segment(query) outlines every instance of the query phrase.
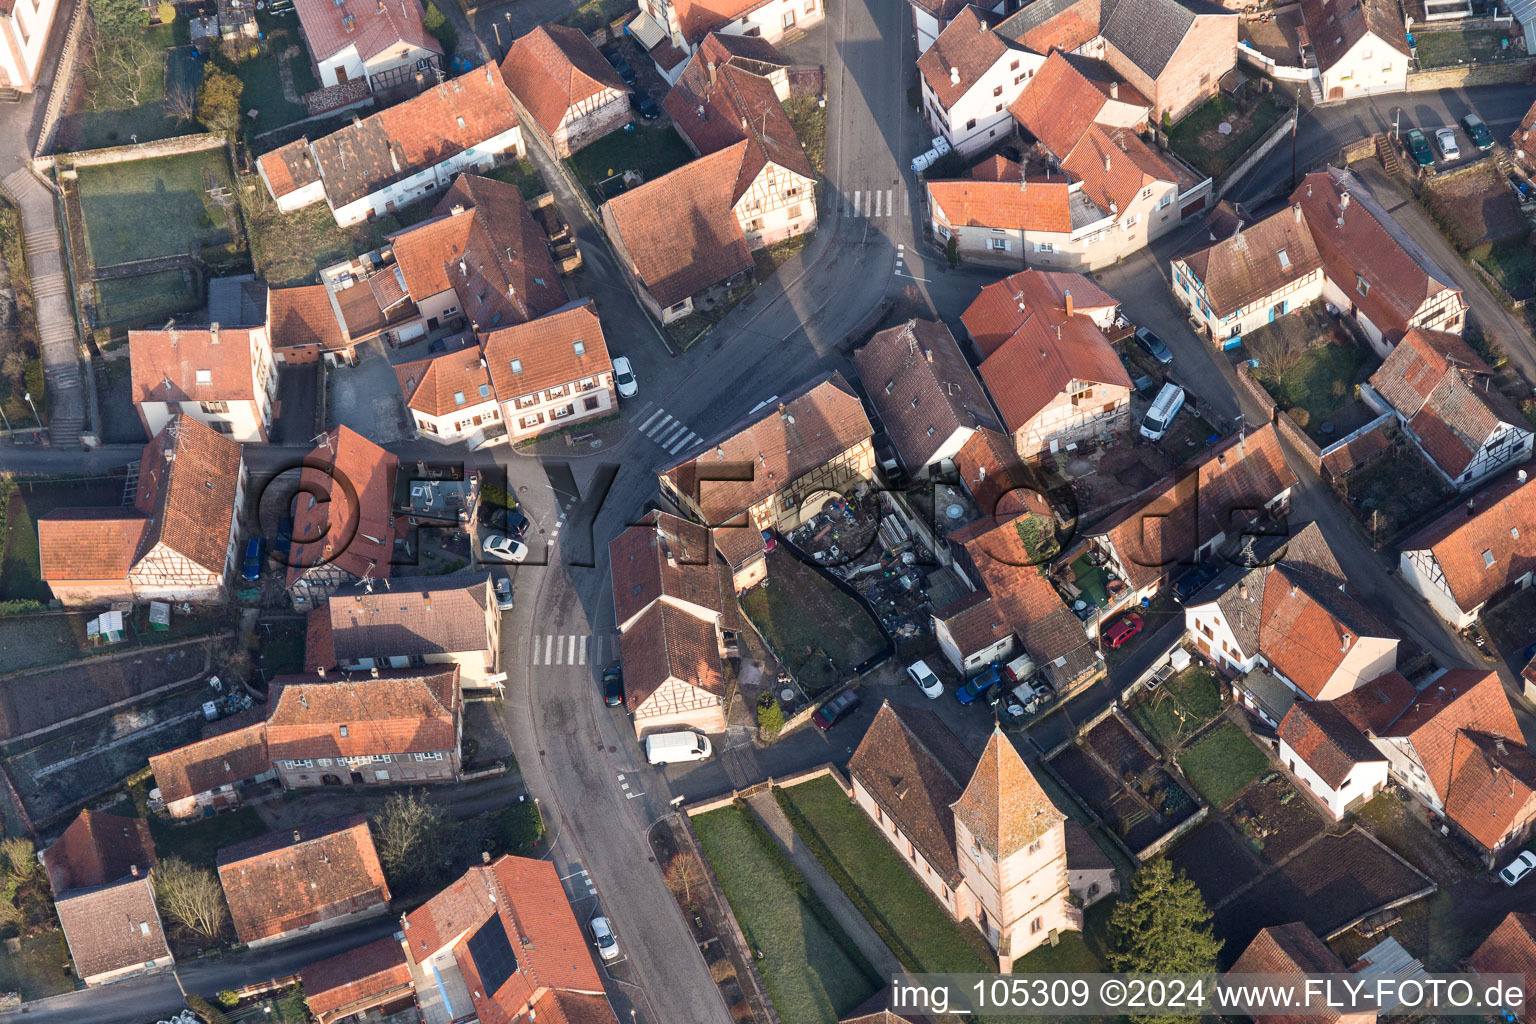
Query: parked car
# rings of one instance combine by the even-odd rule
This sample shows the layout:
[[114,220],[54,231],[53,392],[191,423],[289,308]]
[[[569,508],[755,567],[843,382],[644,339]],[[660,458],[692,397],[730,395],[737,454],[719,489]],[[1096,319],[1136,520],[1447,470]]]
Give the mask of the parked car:
[[1186,396],[1183,389],[1170,381],[1165,384],[1147,412],[1139,428],[1140,436],[1153,441],[1161,440],[1166,434],[1179,411],[1183,408]]
[[908,675],[926,696],[931,699],[941,696],[944,691],[942,682],[922,659],[908,666],[906,670]]
[[598,949],[600,957],[604,960],[615,960],[619,955],[619,950],[615,936],[606,917],[600,916],[592,919],[589,923],[589,928],[594,944]]
[[490,534],[485,537],[482,543],[483,556],[495,561],[521,563],[528,555],[528,547],[520,541],[504,535]]
[[638,384],[630,362],[626,356],[618,356],[613,359],[612,364],[616,388],[621,397],[630,398],[638,395]]
[[1137,344],[1161,364],[1166,365],[1173,363],[1173,355],[1164,342],[1154,333],[1145,327],[1135,330],[1135,337]]
[[242,569],[242,580],[249,582],[255,582],[259,580],[265,562],[266,542],[265,537],[253,537],[248,540],[245,550]]
[[1460,158],[1459,146],[1456,140],[1454,129],[1447,127],[1436,130],[1436,138],[1438,146],[1444,159],[1449,160],[1455,160]]
[[630,93],[630,105],[644,120],[654,120],[659,118],[661,112],[660,108],[650,95],[642,91]]
[[1144,621],[1140,615],[1134,612],[1126,614],[1104,629],[1103,636],[1106,643],[1111,649],[1118,649],[1144,629]]
[[1405,134],[1404,139],[1411,156],[1420,167],[1428,167],[1433,165],[1434,159],[1433,153],[1423,133],[1418,128],[1409,128]]
[[497,579],[494,584],[495,599],[498,610],[503,611],[511,610],[514,606],[512,580],[504,576]]
[[605,669],[602,679],[603,684],[605,704],[610,707],[621,706],[624,702],[625,696],[621,666],[616,665]]
[[1481,151],[1489,150],[1493,145],[1494,141],[1489,130],[1486,125],[1476,114],[1469,113],[1460,120],[1462,125],[1472,143]]
[[515,539],[521,539],[529,524],[527,516],[518,508],[509,509],[498,505],[481,503],[478,516],[481,523],[495,531],[503,533]]
[[635,72],[622,54],[615,50],[604,51],[604,56],[626,84],[632,88],[636,85],[637,80]]
[[1216,560],[1199,563],[1187,570],[1173,582],[1173,596],[1176,603],[1182,604],[1190,599],[1214,579],[1221,571],[1221,566]]
[[1500,871],[1499,877],[1507,886],[1514,886],[1536,867],[1536,853],[1526,850],[1520,853],[1510,864]]
[[989,667],[979,675],[958,687],[955,692],[957,700],[961,705],[968,705],[974,703],[984,695],[990,687],[1000,682],[1000,678],[996,667]]
[[860,698],[854,690],[849,689],[835,696],[823,704],[812,716],[814,722],[819,729],[826,731],[857,708],[861,702]]
[[712,744],[706,736],[689,730],[679,730],[670,732],[651,734],[643,742],[649,764],[656,765],[703,760],[712,756]]

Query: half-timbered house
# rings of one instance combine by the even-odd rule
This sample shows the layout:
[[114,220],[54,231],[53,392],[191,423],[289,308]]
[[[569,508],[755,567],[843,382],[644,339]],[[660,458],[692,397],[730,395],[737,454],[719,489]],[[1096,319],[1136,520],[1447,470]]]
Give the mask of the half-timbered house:
[[325,601],[333,591],[346,584],[389,577],[399,534],[406,530],[406,522],[393,515],[393,495],[398,462],[397,457],[343,425],[325,433],[320,443],[305,459],[300,474],[300,491],[294,496],[293,523],[286,581],[295,610],[307,611]]
[[563,158],[630,122],[629,89],[614,69],[580,30],[553,23],[539,26],[516,41],[502,63],[503,78],[522,109],[522,116],[546,136],[558,157]]

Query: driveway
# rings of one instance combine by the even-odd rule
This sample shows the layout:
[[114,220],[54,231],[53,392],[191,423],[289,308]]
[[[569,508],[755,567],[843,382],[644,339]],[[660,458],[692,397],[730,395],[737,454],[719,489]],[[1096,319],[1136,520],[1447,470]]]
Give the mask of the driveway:
[[278,390],[279,413],[274,418],[270,443],[281,445],[300,445],[309,443],[322,428],[319,419],[318,393],[322,375],[321,362],[281,367],[279,371]]
[[413,435],[398,382],[381,342],[375,340],[358,350],[358,364],[354,367],[339,366],[326,373],[328,400],[326,426],[345,425],[379,444],[405,440]]

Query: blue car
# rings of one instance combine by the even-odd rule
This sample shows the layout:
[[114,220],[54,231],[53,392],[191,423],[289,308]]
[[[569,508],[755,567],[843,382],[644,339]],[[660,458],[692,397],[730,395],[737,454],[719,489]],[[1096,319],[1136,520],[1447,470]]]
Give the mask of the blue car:
[[957,688],[955,692],[958,702],[962,705],[968,705],[978,700],[995,684],[1001,681],[995,666],[989,668],[977,676]]
[[251,537],[246,545],[242,570],[242,579],[247,582],[255,582],[259,580],[264,564],[266,549],[266,540],[262,537]]

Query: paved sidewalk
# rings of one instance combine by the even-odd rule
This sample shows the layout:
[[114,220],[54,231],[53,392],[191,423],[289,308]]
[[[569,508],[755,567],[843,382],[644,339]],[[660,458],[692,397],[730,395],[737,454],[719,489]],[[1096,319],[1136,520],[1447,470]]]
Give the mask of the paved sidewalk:
[[784,848],[792,861],[810,886],[872,965],[879,976],[893,978],[904,971],[899,962],[815,856],[803,843],[770,791],[764,790],[748,798],[747,803]]

